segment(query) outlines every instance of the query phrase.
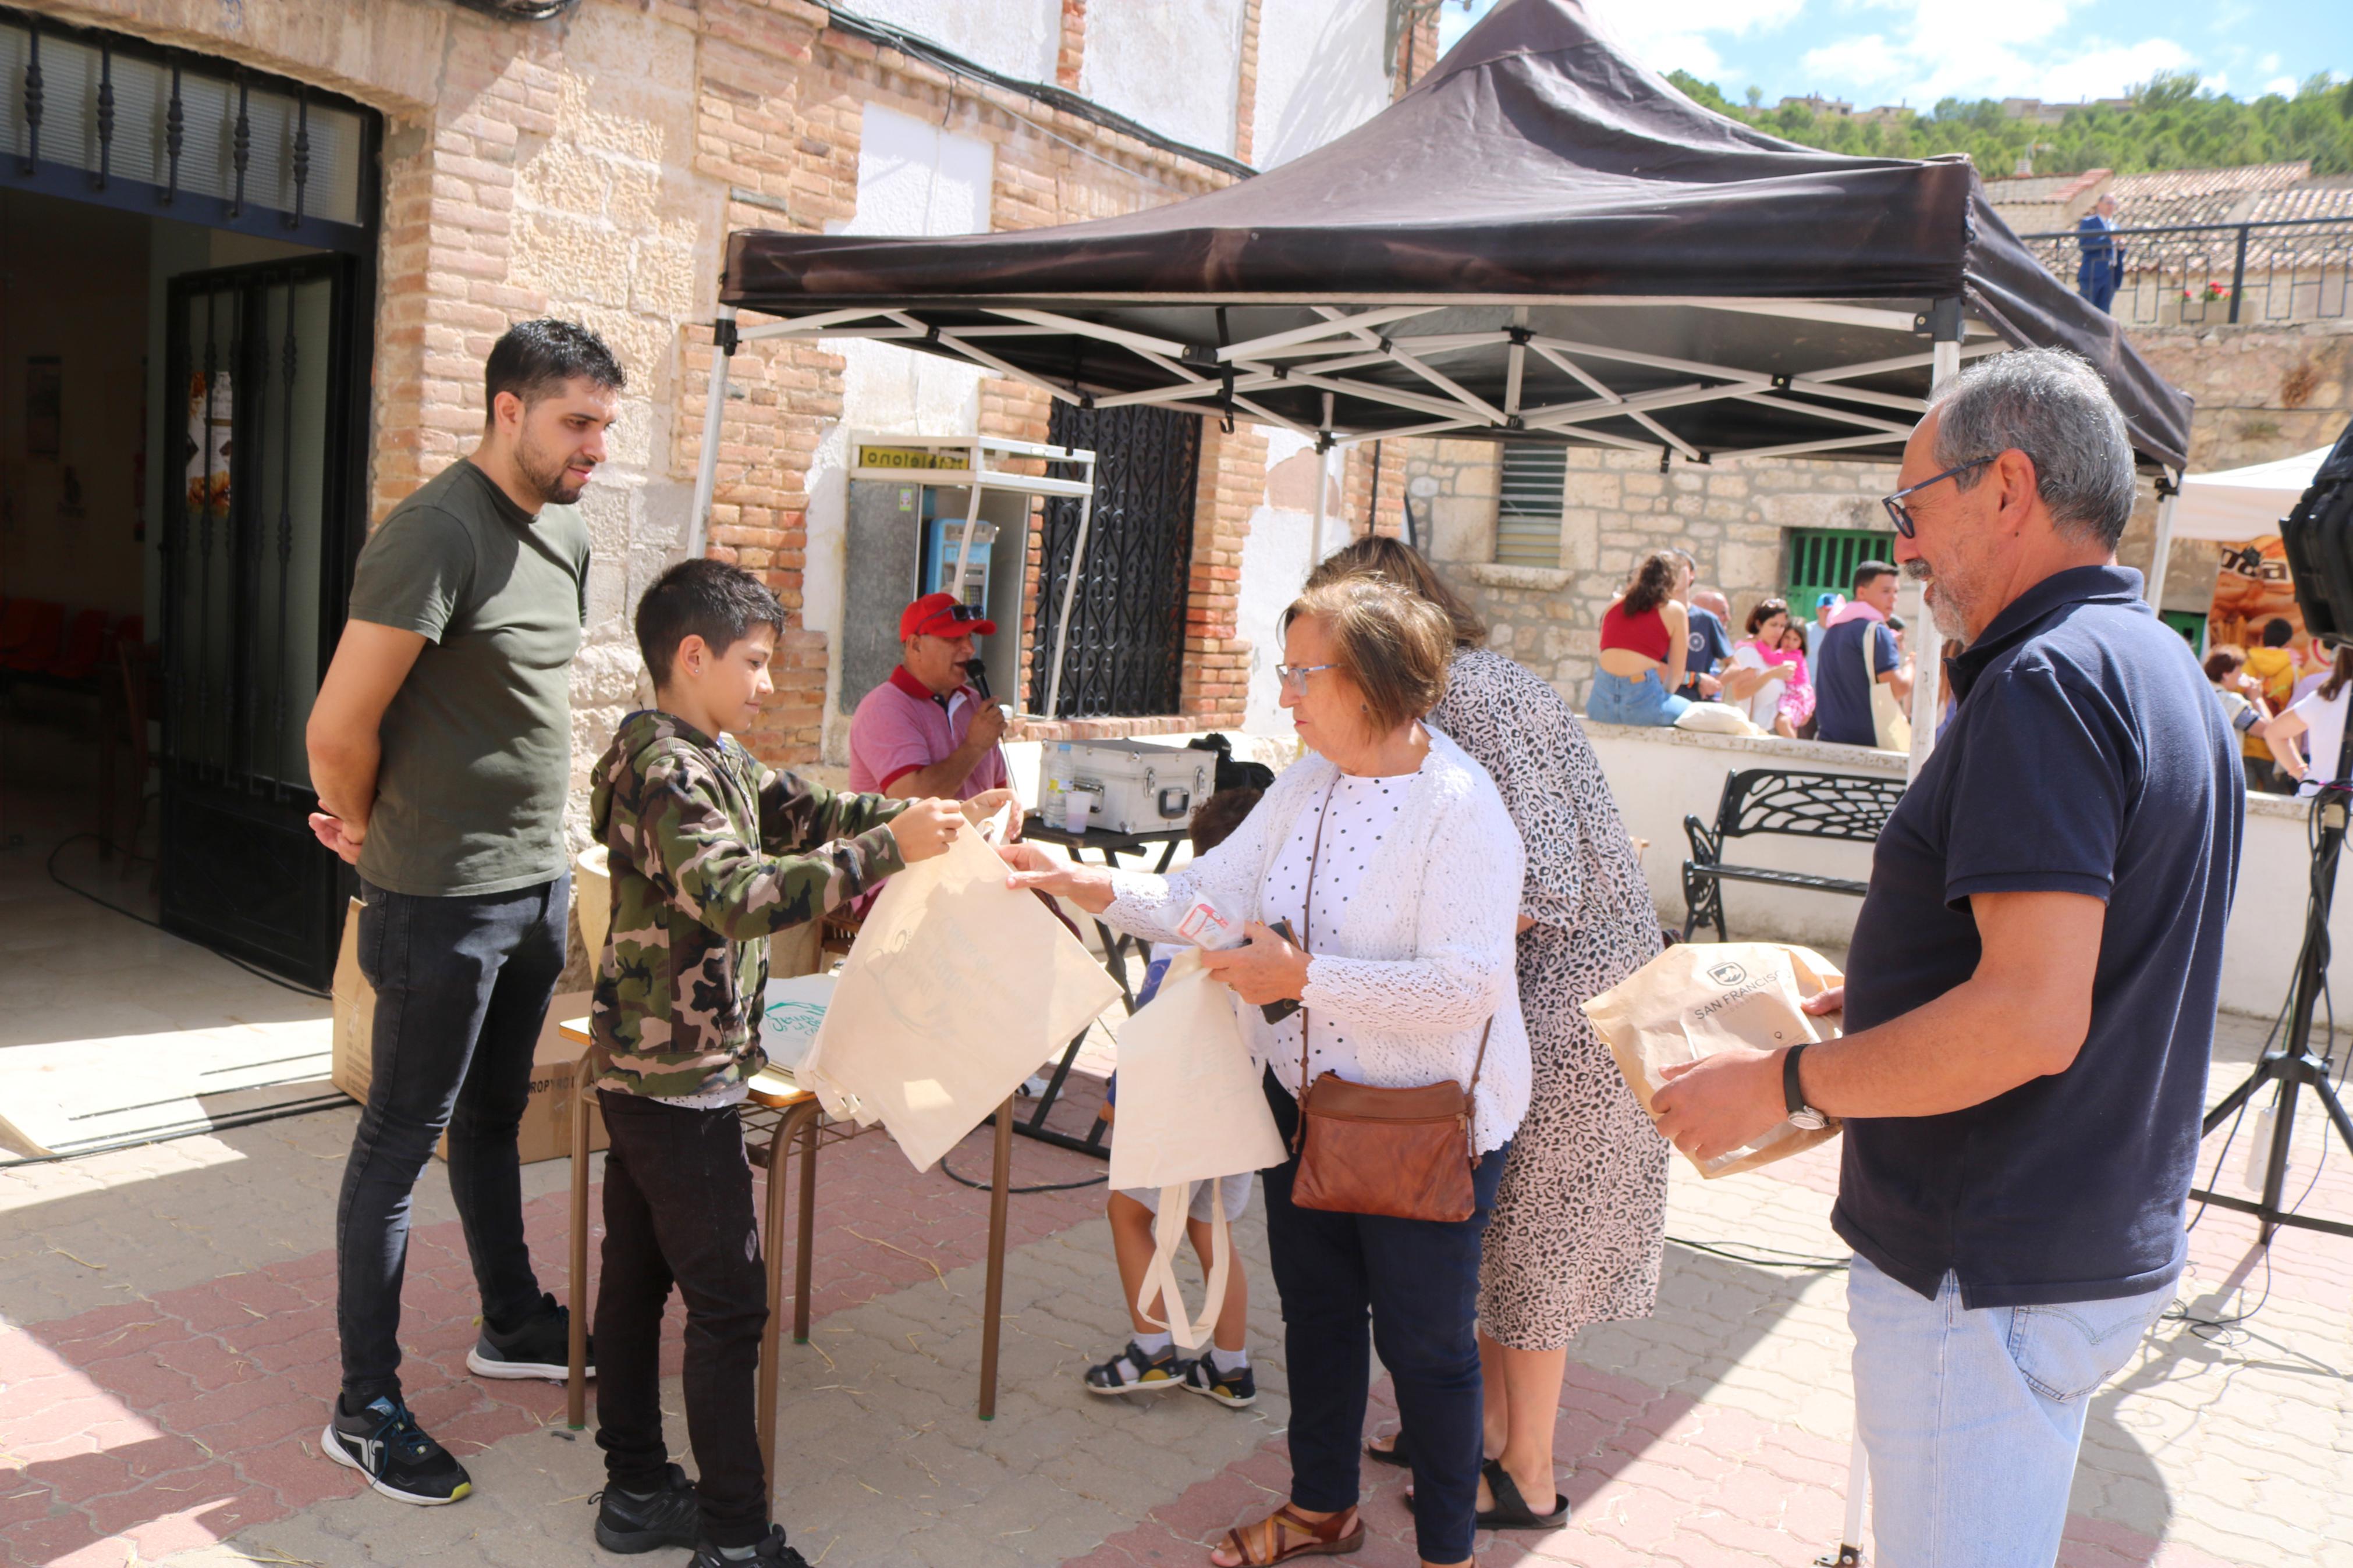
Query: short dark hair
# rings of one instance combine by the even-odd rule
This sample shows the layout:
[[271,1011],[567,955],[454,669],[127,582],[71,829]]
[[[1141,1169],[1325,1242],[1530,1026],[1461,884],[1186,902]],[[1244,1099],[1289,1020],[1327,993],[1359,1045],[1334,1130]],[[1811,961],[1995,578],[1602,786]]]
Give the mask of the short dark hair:
[[514,324],[496,341],[485,364],[485,421],[495,416],[496,399],[501,393],[513,393],[528,407],[569,380],[585,379],[600,387],[617,391],[626,385],[625,372],[601,336],[580,323],[543,317]]
[[641,654],[658,689],[669,682],[677,648],[688,636],[700,636],[714,652],[722,655],[760,624],[784,630],[785,609],[774,593],[749,572],[715,559],[695,558],[670,566],[645,591],[637,606],[634,626]]
[[1339,672],[1354,682],[1363,696],[1367,724],[1375,735],[1384,734],[1427,714],[1443,697],[1454,647],[1451,624],[1438,605],[1382,576],[1349,576],[1306,590],[1285,612],[1279,629],[1284,633],[1302,616],[1314,619],[1331,638]]
[[2227,651],[2217,650],[2209,654],[2202,666],[2209,682],[2219,679],[2240,668],[2242,662],[2239,657]]
[[1205,798],[1196,809],[1189,823],[1190,844],[1197,854],[1206,853],[1226,839],[1245,820],[1262,796],[1263,791],[1256,787],[1240,786],[1219,790]]
[[1854,567],[1850,591],[1856,591],[1883,576],[1895,575],[1897,569],[1888,563],[1873,559],[1861,562]]
[[2274,617],[2265,623],[2262,635],[2262,643],[2267,647],[2284,647],[2293,638],[2294,631],[2292,624],[2284,618]]

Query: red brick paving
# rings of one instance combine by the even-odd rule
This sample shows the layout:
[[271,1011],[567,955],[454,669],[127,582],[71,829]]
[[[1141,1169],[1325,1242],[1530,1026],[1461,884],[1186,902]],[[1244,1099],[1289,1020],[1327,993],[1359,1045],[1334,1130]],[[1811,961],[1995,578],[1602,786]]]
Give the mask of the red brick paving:
[[[121,1568],[131,1548],[144,1561],[205,1543],[360,1489],[357,1476],[323,1459],[315,1442],[339,1381],[332,1253],[322,1253],[47,1322],[0,1328],[0,1558],[58,1568]],[[813,1310],[822,1317],[981,1260],[986,1249],[987,1194],[913,1169],[889,1140],[874,1135],[828,1147],[820,1156]],[[405,1381],[420,1422],[460,1457],[561,1419],[565,1394],[556,1384],[476,1380],[463,1369],[478,1308],[459,1227],[454,1221],[414,1231],[404,1292]],[[1008,1244],[1019,1247],[1101,1213],[1100,1187],[1024,1194],[1011,1207]],[[557,1193],[526,1205],[526,1229],[543,1283],[562,1296],[568,1195]],[[1071,1182],[1103,1173],[1101,1163],[1017,1139],[1012,1179],[1018,1184]],[[948,1163],[975,1180],[987,1177],[990,1141],[986,1131],[967,1139]],[[1066,1117],[1082,1131],[1099,1099],[1092,1080],[1074,1080]],[[678,1371],[680,1317],[674,1310],[665,1352],[666,1372]]]

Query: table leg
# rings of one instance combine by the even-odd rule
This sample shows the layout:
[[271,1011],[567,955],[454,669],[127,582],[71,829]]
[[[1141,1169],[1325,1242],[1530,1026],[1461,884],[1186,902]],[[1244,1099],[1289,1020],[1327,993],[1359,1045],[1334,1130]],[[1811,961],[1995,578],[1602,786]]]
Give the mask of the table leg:
[[586,1374],[587,1321],[593,1307],[587,1297],[588,1189],[588,1163],[592,1089],[584,1089],[574,1095],[569,1128],[571,1173],[568,1300],[569,1315],[567,1384],[567,1421],[570,1430],[583,1430],[586,1425]]
[[798,1195],[798,1220],[796,1254],[796,1285],[794,1331],[796,1343],[807,1343],[810,1334],[817,1163],[821,1120],[813,1107],[802,1134],[801,1165]]
[[773,1498],[781,1331],[780,1304],[786,1174],[791,1143],[804,1110],[797,1106],[779,1118],[768,1152],[763,1219],[763,1242],[768,1310],[762,1332],[760,1358],[755,1390],[755,1405],[758,1441],[768,1496]]
[[1013,1102],[1009,1097],[997,1110],[995,1124],[978,1409],[979,1419],[993,1420],[995,1415],[1008,1208]]

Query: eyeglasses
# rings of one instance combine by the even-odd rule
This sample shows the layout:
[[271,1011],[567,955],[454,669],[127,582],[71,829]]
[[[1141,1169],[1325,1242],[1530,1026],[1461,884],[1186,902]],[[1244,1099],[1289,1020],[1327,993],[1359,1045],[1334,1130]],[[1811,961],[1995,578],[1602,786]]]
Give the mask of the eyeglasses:
[[1953,479],[1996,460],[1999,453],[1971,459],[1883,498],[1882,503],[1890,516],[1897,533],[1905,539],[1913,539],[1915,533],[1915,522],[1908,508],[1904,505],[1905,499],[1947,479]]
[[1340,668],[1335,662],[1305,666],[1280,665],[1274,668],[1282,689],[1296,695],[1304,695],[1308,686],[1307,677],[1313,673]]

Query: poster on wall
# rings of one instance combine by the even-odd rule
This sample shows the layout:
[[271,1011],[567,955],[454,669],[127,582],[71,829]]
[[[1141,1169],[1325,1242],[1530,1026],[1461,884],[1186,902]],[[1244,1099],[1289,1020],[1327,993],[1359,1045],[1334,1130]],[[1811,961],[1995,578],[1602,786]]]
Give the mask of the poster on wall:
[[27,457],[55,458],[62,455],[62,383],[61,360],[57,357],[30,357],[26,365],[25,439]]
[[2294,630],[2289,647],[2302,649],[2306,639],[2280,537],[2270,535],[2221,546],[2221,558],[2209,620],[2209,648],[2232,646],[2243,651],[2261,645],[2264,626],[2274,618],[2286,620]]
[[187,421],[186,504],[191,516],[227,516],[230,496],[232,407],[232,374],[224,369],[210,375],[196,372],[190,376]]

